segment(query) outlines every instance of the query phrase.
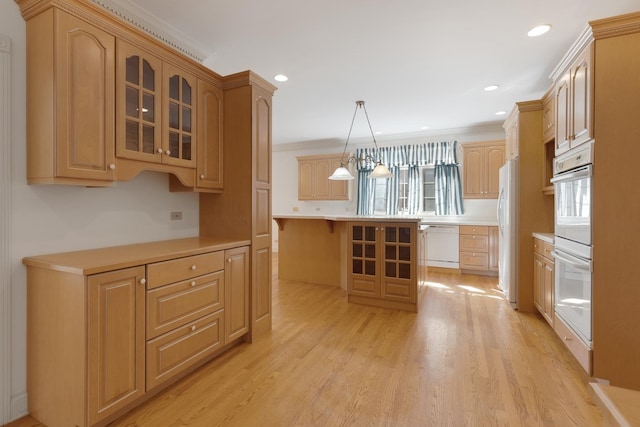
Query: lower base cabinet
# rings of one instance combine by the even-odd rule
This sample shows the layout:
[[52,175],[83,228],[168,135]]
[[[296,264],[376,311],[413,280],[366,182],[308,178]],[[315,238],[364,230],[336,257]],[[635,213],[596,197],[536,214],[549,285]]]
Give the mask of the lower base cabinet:
[[555,264],[551,253],[553,249],[553,245],[535,237],[533,243],[534,262],[533,279],[534,305],[552,327],[554,324],[554,284]]
[[467,273],[485,275],[498,275],[498,228],[493,226],[461,225],[459,229],[459,249],[460,269],[463,273]]
[[27,381],[30,414],[44,424],[52,426],[83,426],[105,425],[143,401],[154,392],[180,378],[249,334],[249,248],[246,242],[217,242],[213,239],[194,238],[24,258],[23,262],[27,267],[27,338],[28,342]]

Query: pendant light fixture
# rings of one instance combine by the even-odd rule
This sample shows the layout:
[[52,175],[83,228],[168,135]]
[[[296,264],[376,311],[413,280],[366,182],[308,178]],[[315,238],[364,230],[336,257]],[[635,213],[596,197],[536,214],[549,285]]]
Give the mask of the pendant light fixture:
[[390,178],[394,176],[385,165],[381,161],[377,161],[370,155],[360,158],[350,155],[345,161],[344,159],[355,119],[357,113],[359,108],[363,108],[374,144],[379,156],[379,149],[370,122],[366,109],[364,101],[356,101],[356,105],[348,135],[346,141],[341,160],[340,165],[329,178],[331,180],[351,180],[355,179],[346,167],[349,163],[353,163],[365,161],[376,163],[376,166],[368,178]]

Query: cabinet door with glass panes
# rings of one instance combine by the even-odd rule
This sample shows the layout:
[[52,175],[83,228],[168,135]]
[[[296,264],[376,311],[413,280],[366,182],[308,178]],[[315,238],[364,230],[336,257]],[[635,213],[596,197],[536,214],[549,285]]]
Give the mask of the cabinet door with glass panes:
[[350,222],[349,227],[349,253],[350,265],[348,291],[350,295],[354,295],[407,302],[415,302],[417,293],[416,269],[417,233],[415,223],[392,223]]
[[179,166],[183,166],[195,168],[195,119],[196,85],[197,79],[193,76],[174,66],[164,63],[163,68],[163,142],[162,147],[163,163]]
[[118,61],[117,83],[116,124],[117,133],[116,142],[116,153],[117,157],[160,163],[162,159],[161,136],[161,94],[162,62],[153,55],[145,53],[123,41],[118,39],[117,49]]

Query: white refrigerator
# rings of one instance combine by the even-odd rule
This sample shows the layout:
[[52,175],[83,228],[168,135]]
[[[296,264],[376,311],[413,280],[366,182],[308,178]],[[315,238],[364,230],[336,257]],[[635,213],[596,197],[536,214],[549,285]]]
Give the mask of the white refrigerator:
[[508,160],[499,170],[499,194],[497,206],[497,215],[499,230],[499,286],[504,293],[505,298],[515,310],[517,307],[517,276],[516,272],[517,264],[517,194],[516,194],[518,174],[518,159]]

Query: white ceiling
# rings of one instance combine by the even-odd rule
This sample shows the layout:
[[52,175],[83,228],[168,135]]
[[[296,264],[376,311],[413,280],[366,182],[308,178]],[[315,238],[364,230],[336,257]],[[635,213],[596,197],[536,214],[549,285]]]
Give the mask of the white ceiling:
[[[382,132],[379,141],[402,134],[427,135],[438,130],[469,127],[504,120],[494,114],[498,111],[510,111],[515,102],[541,98],[551,83],[548,76],[590,20],[640,10],[640,0],[396,0],[113,0],[125,7],[136,9],[171,34],[204,53],[204,65],[223,75],[251,69],[278,87],[273,100],[273,143],[280,144],[308,141],[319,145],[345,141],[357,99],[365,100],[373,131]],[[552,24],[552,30],[544,36],[529,39],[526,34],[531,27],[544,23]],[[369,132],[363,114],[359,113],[352,137],[364,137]],[[290,80],[281,84],[272,80],[277,73],[287,74]],[[501,85],[497,91],[485,92],[482,88],[491,84]]]

